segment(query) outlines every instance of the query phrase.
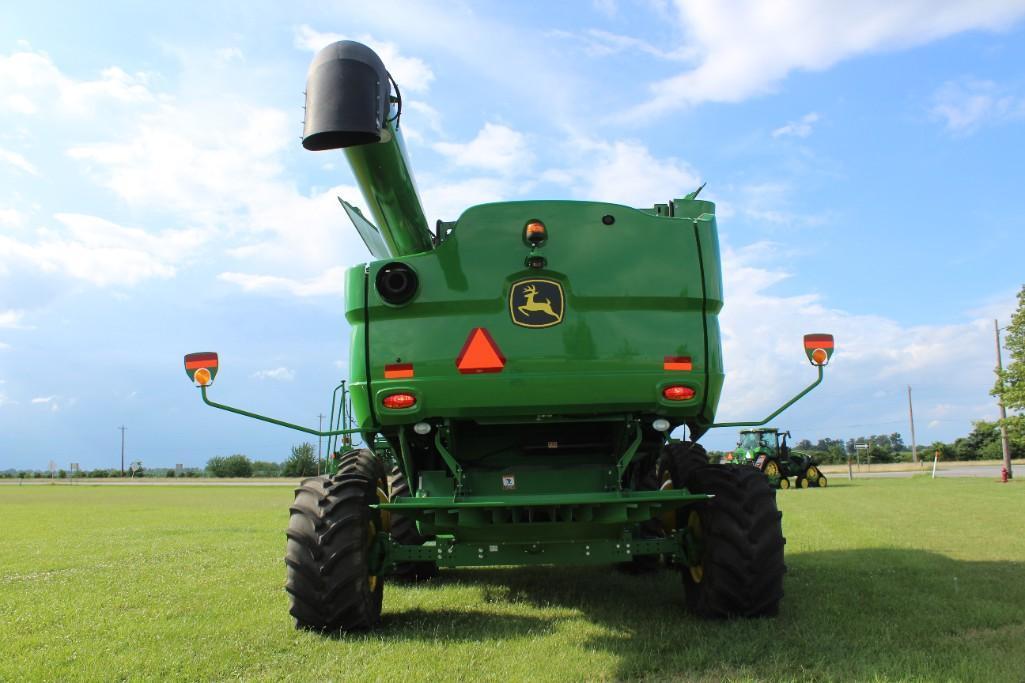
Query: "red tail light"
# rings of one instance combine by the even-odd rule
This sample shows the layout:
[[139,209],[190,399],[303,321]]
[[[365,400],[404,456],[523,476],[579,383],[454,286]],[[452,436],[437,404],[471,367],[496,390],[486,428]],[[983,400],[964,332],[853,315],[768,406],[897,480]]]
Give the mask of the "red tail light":
[[416,398],[412,394],[406,393],[394,393],[383,398],[383,403],[384,407],[392,409],[403,409],[415,406],[416,402]]
[[689,387],[677,385],[673,385],[665,388],[662,393],[664,398],[671,401],[681,401],[688,400],[694,397],[695,391]]

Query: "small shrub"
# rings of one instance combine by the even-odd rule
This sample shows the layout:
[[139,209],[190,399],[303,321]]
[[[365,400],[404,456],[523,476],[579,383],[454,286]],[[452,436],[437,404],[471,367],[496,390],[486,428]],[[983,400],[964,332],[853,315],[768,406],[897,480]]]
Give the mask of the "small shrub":
[[315,475],[317,471],[317,460],[315,453],[313,444],[307,442],[297,446],[293,446],[291,454],[282,467],[282,475],[288,477],[298,477]]

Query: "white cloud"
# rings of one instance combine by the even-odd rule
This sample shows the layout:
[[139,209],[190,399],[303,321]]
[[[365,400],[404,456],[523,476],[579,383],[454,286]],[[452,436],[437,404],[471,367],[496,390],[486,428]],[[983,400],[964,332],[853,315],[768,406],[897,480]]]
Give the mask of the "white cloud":
[[971,134],[983,125],[1025,118],[1025,97],[1013,95],[990,81],[967,79],[959,81],[947,81],[935,93],[933,99],[932,115],[943,122],[949,131],[959,134]]
[[[473,87],[482,78],[502,90],[508,98],[518,98],[520,110],[527,109],[566,130],[580,128],[579,99],[588,95],[587,85],[573,61],[559,43],[542,39],[535,28],[524,29],[504,16],[488,17],[470,3],[428,2],[403,3],[399,11],[403,21],[396,21],[396,12],[379,3],[358,3],[345,6],[344,22],[365,27],[402,44],[433,53],[441,53],[448,62],[471,71],[472,75],[453,86],[462,88]],[[404,92],[408,90],[407,79],[398,81]]]
[[31,404],[41,405],[47,407],[52,412],[57,412],[60,410],[61,406],[57,396],[47,396],[45,397],[36,397],[31,399]]
[[[360,194],[354,186],[339,186],[302,195],[284,174],[284,163],[295,142],[297,127],[291,114],[283,110],[258,106],[240,97],[166,104],[142,115],[118,140],[73,146],[69,151],[71,158],[84,164],[94,179],[134,207],[177,214],[186,225],[197,226],[210,241],[216,237],[230,257],[245,261],[245,270],[267,273],[266,279],[254,280],[230,266],[227,281],[245,285],[250,292],[279,288],[305,295],[336,292],[341,278],[330,270],[340,263],[351,263],[367,253],[355,233],[345,225],[346,218],[335,197],[360,204]],[[321,273],[305,283],[309,273]]]
[[655,158],[644,144],[629,140],[605,141],[581,138],[571,142],[571,147],[578,156],[571,167],[551,169],[543,175],[545,179],[555,183],[567,185],[574,196],[581,199],[614,202],[634,206],[644,206],[667,201],[693,191],[702,183],[698,175],[686,162],[672,157]]
[[0,209],[0,228],[6,228],[19,229],[23,227],[25,223],[25,217],[20,211],[9,208]]
[[78,145],[69,149],[68,154],[72,159],[83,162],[97,181],[133,205],[173,206],[177,211],[190,213],[203,222],[221,223],[220,219],[231,215],[253,190],[253,180],[266,181],[281,171],[278,156],[295,136],[295,129],[285,111],[250,106],[234,101],[188,107],[168,105],[141,117],[136,128],[116,141]]
[[64,226],[63,230],[41,229],[34,243],[0,235],[0,268],[27,264],[49,273],[58,272],[102,287],[116,285],[131,286],[141,281],[154,278],[166,279],[176,275],[175,264],[184,260],[207,239],[201,230],[189,229],[150,233],[138,228],[127,228],[98,217],[80,214],[61,213],[54,216]]
[[[838,348],[812,403],[801,402],[792,410],[818,413],[823,435],[866,419],[899,421],[907,414],[903,388],[909,384],[917,388],[934,386],[940,376],[945,387],[957,387],[957,398],[951,404],[949,392],[916,391],[916,415],[942,417],[937,397],[941,392],[948,410],[968,421],[979,416],[986,402],[992,375],[992,321],[980,318],[945,325],[906,325],[883,316],[854,313],[828,307],[815,292],[784,296],[772,292],[772,287],[792,276],[776,264],[784,260],[775,244],[758,243],[737,250],[724,244],[723,259],[725,306],[720,316],[727,377],[718,420],[761,418],[814,378],[801,349],[801,336],[812,331],[834,333]],[[882,386],[900,388],[894,396],[881,399],[876,395]]]
[[30,329],[22,325],[21,321],[24,316],[24,311],[12,309],[0,310],[0,328],[15,329]]
[[789,183],[776,181],[751,183],[735,189],[731,195],[736,205],[736,212],[758,223],[762,226],[809,227],[820,226],[828,221],[828,216],[795,212],[792,205],[793,197],[799,194]]
[[331,32],[319,32],[304,24],[297,27],[294,33],[294,43],[297,48],[314,52],[329,44],[343,40],[353,40],[363,43],[376,52],[389,72],[398,84],[401,91],[419,93],[426,92],[434,78],[432,69],[421,59],[402,55],[395,44],[378,40],[371,36],[365,34],[353,37]]
[[39,173],[35,166],[26,159],[23,155],[6,149],[0,148],[0,161],[8,164],[26,173],[38,177]]
[[454,220],[472,205],[507,200],[516,190],[509,181],[493,177],[458,180],[450,180],[446,178],[425,176],[423,199],[425,212],[430,224],[436,219],[447,220]]
[[237,285],[247,292],[283,292],[299,297],[333,295],[341,295],[344,290],[344,281],[345,267],[337,266],[328,269],[316,277],[305,280],[300,280],[281,276],[252,274],[233,272],[223,272],[218,275],[218,279]]
[[577,43],[587,57],[602,58],[628,52],[640,52],[663,60],[676,61],[693,61],[697,55],[695,48],[684,46],[668,50],[657,46],[651,42],[635,37],[592,28],[578,33],[561,30],[553,30],[546,33],[547,36]]
[[812,133],[813,125],[819,121],[820,117],[816,112],[812,112],[805,115],[798,120],[789,122],[782,126],[773,130],[771,134],[773,138],[786,137],[798,137],[803,138],[807,137]]
[[869,53],[912,47],[964,31],[1006,29],[1025,14],[1025,2],[1002,0],[980,0],[969,3],[958,0],[911,0],[896,3],[886,0],[823,4],[820,0],[757,0],[726,2],[715,0],[675,0],[679,23],[688,43],[700,56],[695,67],[650,85],[651,98],[622,115],[623,119],[661,114],[680,107],[705,102],[736,102],[771,91],[794,70],[821,71],[843,60]]
[[262,380],[285,381],[292,381],[295,376],[294,370],[284,367],[280,367],[272,369],[260,370],[252,375],[254,378]]
[[97,80],[77,80],[70,78],[58,69],[49,56],[43,52],[16,52],[9,55],[0,55],[0,111],[6,110],[17,114],[32,115],[45,111],[55,110],[60,113],[81,114],[91,113],[97,105],[103,102],[138,103],[152,102],[155,98],[148,86],[149,77],[143,73],[130,74],[116,66],[102,70]]
[[457,166],[497,172],[506,174],[523,173],[532,163],[533,157],[527,145],[527,140],[525,135],[505,125],[487,122],[474,139],[467,143],[438,142],[433,145],[434,149],[451,160]]
[[410,99],[403,102],[403,116],[401,120],[401,130],[405,139],[423,144],[427,143],[427,137],[424,133],[425,128],[436,138],[446,137],[440,113],[433,107],[425,102]]

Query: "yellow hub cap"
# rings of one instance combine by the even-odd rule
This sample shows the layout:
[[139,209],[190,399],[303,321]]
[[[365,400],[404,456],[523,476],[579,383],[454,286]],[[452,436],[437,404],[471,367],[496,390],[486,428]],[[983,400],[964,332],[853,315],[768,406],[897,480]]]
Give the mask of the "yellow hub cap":
[[820,487],[826,487],[827,485],[827,480],[824,476],[820,476],[819,481],[818,483]]
[[808,488],[810,487],[810,483],[808,479],[806,478],[802,478],[800,484],[801,488]]
[[764,472],[768,478],[778,478],[780,475],[780,471],[778,465],[775,460],[771,460],[765,464]]
[[782,478],[780,481],[780,488],[783,489],[789,489],[790,487],[790,482],[787,478]]
[[[703,533],[699,514],[695,510],[691,510],[688,517],[687,526],[695,541],[700,542],[703,540]],[[703,563],[698,563],[689,567],[689,571],[692,579],[695,583],[700,583],[703,579]]]
[[819,478],[819,471],[814,467],[809,467],[806,472],[806,476],[808,480],[814,481]]

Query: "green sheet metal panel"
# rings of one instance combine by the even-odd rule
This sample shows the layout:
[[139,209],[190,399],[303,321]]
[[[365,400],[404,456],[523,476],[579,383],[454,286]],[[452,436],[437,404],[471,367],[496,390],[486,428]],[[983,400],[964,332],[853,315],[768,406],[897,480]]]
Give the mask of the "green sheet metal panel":
[[[722,385],[722,365],[716,316],[722,306],[718,248],[712,204],[701,201],[675,203],[693,210],[697,217],[660,217],[624,206],[597,202],[542,201],[486,204],[466,210],[450,236],[434,250],[399,259],[381,260],[349,271],[346,315],[355,328],[369,323],[369,343],[358,329],[353,334],[352,354],[354,410],[362,425],[397,425],[427,418],[461,418],[626,412],[665,415],[699,429],[712,418]],[[533,278],[558,282],[564,294],[561,322],[542,328],[518,326],[510,299],[517,284]],[[403,261],[416,271],[420,280],[418,293],[407,305],[393,306],[382,301],[372,284],[378,270],[393,261]],[[500,372],[461,374],[455,363],[472,330],[485,328],[506,360]],[[417,407],[403,411],[386,410],[381,403],[382,395],[405,390],[417,396]],[[541,219],[548,230],[548,240],[533,252],[522,236],[526,222]],[[672,403],[661,396],[662,387],[677,382],[695,389],[693,400]],[[413,364],[414,377],[385,379],[386,364]],[[692,368],[685,372],[664,370],[665,357],[688,357]],[[533,253],[547,259],[544,269],[527,268],[524,260]],[[361,369],[369,361],[370,387]]]

